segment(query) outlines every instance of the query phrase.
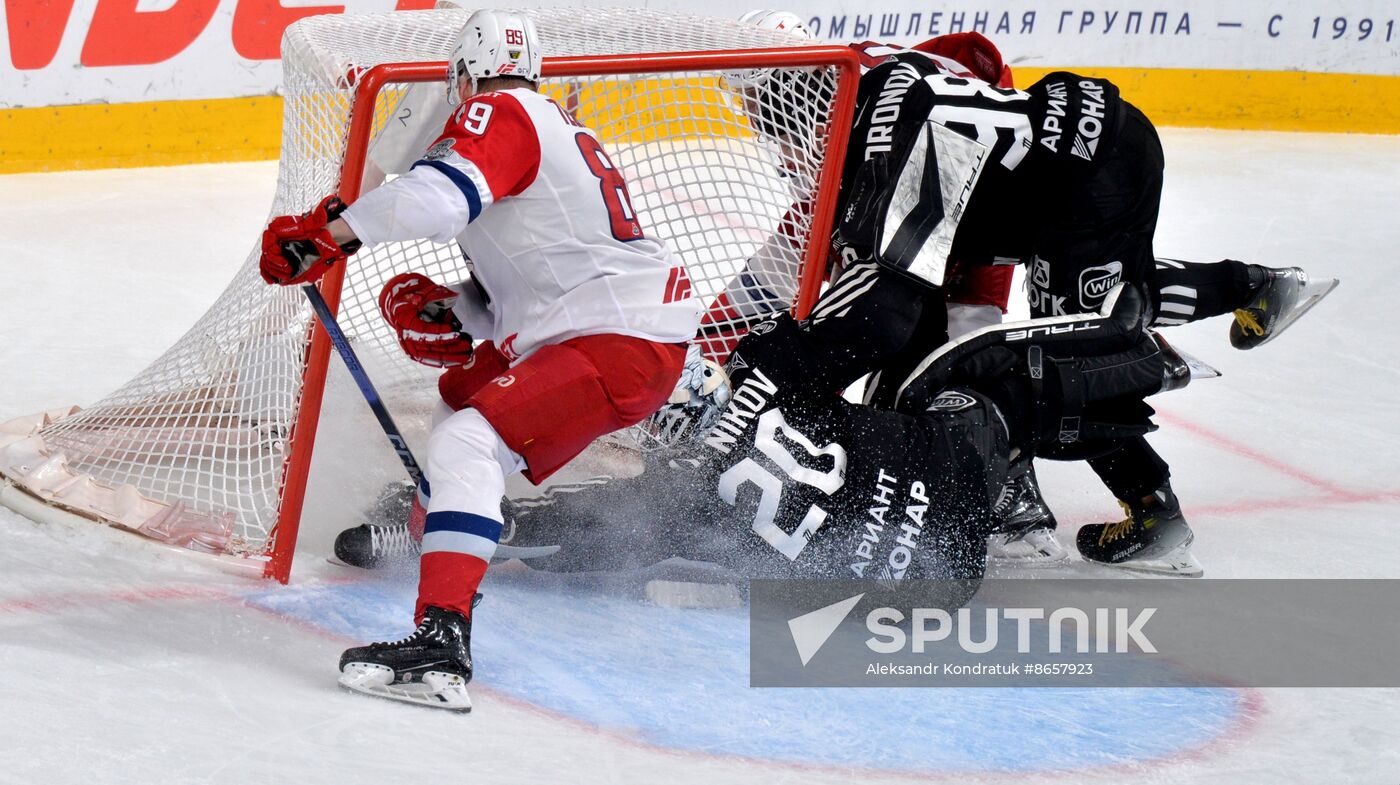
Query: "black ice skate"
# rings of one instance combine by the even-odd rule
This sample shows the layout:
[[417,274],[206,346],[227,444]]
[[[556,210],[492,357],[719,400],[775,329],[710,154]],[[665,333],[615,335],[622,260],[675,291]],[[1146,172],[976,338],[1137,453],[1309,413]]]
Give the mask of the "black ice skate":
[[421,554],[421,543],[410,536],[407,521],[396,524],[382,525],[364,524],[342,531],[336,538],[334,549],[336,558],[346,565],[366,569],[380,569],[407,562]]
[[471,711],[471,702],[465,687],[472,677],[470,646],[471,620],[459,613],[429,606],[425,611],[423,620],[413,634],[399,641],[375,643],[347,650],[341,655],[339,684],[348,689],[379,697],[462,712]]
[[1169,485],[1165,485],[1153,494],[1153,502],[1148,504],[1120,502],[1128,516],[1125,520],[1113,523],[1091,524],[1082,527],[1077,536],[1078,551],[1085,560],[1127,569],[1170,574],[1188,577],[1200,577],[1204,570],[1189,550],[1194,536],[1183,516],[1178,502]]
[[337,536],[334,546],[335,561],[351,566],[366,569],[380,569],[407,562],[418,557],[422,545],[410,536],[407,523],[411,514],[416,493],[415,485],[407,482],[396,482],[387,485],[365,515],[365,523],[344,530]]
[[1033,469],[1028,470],[1004,486],[992,512],[998,527],[987,539],[988,560],[1005,563],[1035,566],[1054,564],[1065,561],[1068,557],[1068,550],[1053,536],[1057,523],[1053,514],[1046,504],[1040,491]]
[[1229,336],[1232,345],[1238,349],[1251,349],[1266,343],[1274,338],[1314,306],[1338,285],[1338,279],[1324,279],[1312,280],[1301,268],[1262,268],[1266,277],[1246,307],[1234,311],[1235,321],[1230,325]]
[[[407,491],[387,489],[367,516],[368,522],[344,530],[338,535],[334,545],[335,561],[349,566],[367,569],[383,569],[406,563],[419,557],[422,547],[421,542],[410,535],[408,523],[414,493],[412,485],[401,484]],[[514,546],[511,541],[519,520],[536,507],[554,502],[550,496],[561,488],[566,491],[578,490],[597,483],[590,481],[573,485],[552,487],[545,497],[523,500],[519,503],[503,498],[502,509],[506,528],[493,556],[493,561],[515,558],[526,560],[546,557],[558,552],[558,545]]]

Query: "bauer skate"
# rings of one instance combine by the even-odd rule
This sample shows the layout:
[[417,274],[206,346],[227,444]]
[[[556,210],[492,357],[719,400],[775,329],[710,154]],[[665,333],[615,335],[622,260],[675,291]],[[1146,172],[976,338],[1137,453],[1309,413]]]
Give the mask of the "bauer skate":
[[[375,643],[347,650],[341,655],[339,684],[347,689],[378,697],[468,713],[472,705],[465,686],[472,678],[472,663],[470,651],[471,619],[456,612],[430,606],[425,609],[423,620],[413,634],[399,641]],[[473,605],[480,601],[481,595],[477,593]]]
[[1169,485],[1165,485],[1153,494],[1154,501],[1149,504],[1120,502],[1128,518],[1118,522],[1086,525],[1080,529],[1076,541],[1079,552],[1086,560],[1125,569],[1198,578],[1204,571],[1190,550],[1194,536],[1183,516],[1178,502]]
[[1068,559],[1068,550],[1053,536],[1057,523],[1052,512],[1045,503],[1032,469],[1028,468],[1026,472],[1005,485],[993,511],[998,529],[987,538],[988,559],[993,562],[1034,566],[1057,564]]
[[1314,306],[1338,285],[1338,279],[1311,279],[1301,268],[1262,268],[1267,276],[1246,306],[1234,312],[1235,320],[1230,326],[1229,335],[1231,344],[1238,349],[1251,349],[1269,342]]

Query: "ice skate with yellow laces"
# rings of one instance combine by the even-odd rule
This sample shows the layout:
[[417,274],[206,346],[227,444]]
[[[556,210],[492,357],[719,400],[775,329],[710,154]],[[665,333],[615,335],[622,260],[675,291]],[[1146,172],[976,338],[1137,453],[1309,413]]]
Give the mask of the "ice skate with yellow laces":
[[1336,278],[1313,279],[1300,268],[1267,268],[1251,265],[1251,276],[1262,274],[1262,280],[1254,287],[1252,296],[1247,305],[1234,311],[1235,321],[1230,324],[1229,337],[1232,345],[1238,349],[1251,349],[1266,343],[1282,332],[1335,289],[1339,282]]
[[1076,541],[1079,552],[1085,560],[1125,569],[1190,577],[1200,577],[1203,569],[1190,550],[1194,536],[1169,485],[1164,485],[1148,497],[1130,502],[1120,502],[1129,517],[1117,522],[1084,525],[1078,533]]

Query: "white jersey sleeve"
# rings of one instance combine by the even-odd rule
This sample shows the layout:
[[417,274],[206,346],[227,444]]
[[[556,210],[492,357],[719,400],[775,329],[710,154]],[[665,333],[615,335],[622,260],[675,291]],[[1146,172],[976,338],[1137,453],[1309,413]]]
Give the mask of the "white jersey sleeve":
[[427,239],[440,243],[449,243],[470,223],[471,207],[461,191],[447,176],[432,168],[415,168],[406,174],[363,195],[342,216],[363,243],[370,245],[388,242]]

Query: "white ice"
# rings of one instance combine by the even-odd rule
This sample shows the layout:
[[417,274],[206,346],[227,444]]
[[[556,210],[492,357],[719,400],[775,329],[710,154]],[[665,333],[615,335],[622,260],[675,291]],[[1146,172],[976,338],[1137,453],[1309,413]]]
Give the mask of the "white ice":
[[[1148,695],[1140,691],[748,691],[735,616],[652,608],[626,592],[577,592],[509,566],[489,576],[485,589],[498,611],[480,614],[474,713],[463,718],[354,696],[334,689],[337,653],[367,631],[402,633],[414,583],[409,574],[368,578],[324,563],[332,535],[379,482],[341,476],[314,492],[292,585],[285,589],[210,569],[208,565],[100,526],[41,525],[0,508],[0,783],[382,783],[416,779],[495,782],[818,783],[861,779],[1000,782],[1393,783],[1400,768],[1400,690],[1275,689]],[[1198,261],[1230,257],[1340,277],[1340,289],[1277,342],[1251,353],[1230,349],[1223,319],[1172,330],[1173,342],[1221,368],[1224,377],[1157,400],[1163,429],[1153,440],[1168,459],[1210,578],[1400,578],[1400,537],[1392,527],[1400,495],[1400,341],[1392,319],[1400,300],[1395,274],[1400,237],[1400,138],[1166,130],[1168,176],[1157,253]],[[241,262],[272,201],[274,163],[0,176],[0,419],[98,399],[152,360],[202,314]],[[1077,526],[1119,513],[1101,485],[1080,465],[1046,465],[1040,477],[1068,542]],[[329,435],[323,444],[354,457],[317,457],[319,467],[344,473],[381,448],[372,431]],[[861,735],[878,717],[886,735]],[[1063,574],[1098,574],[1077,564]]]

